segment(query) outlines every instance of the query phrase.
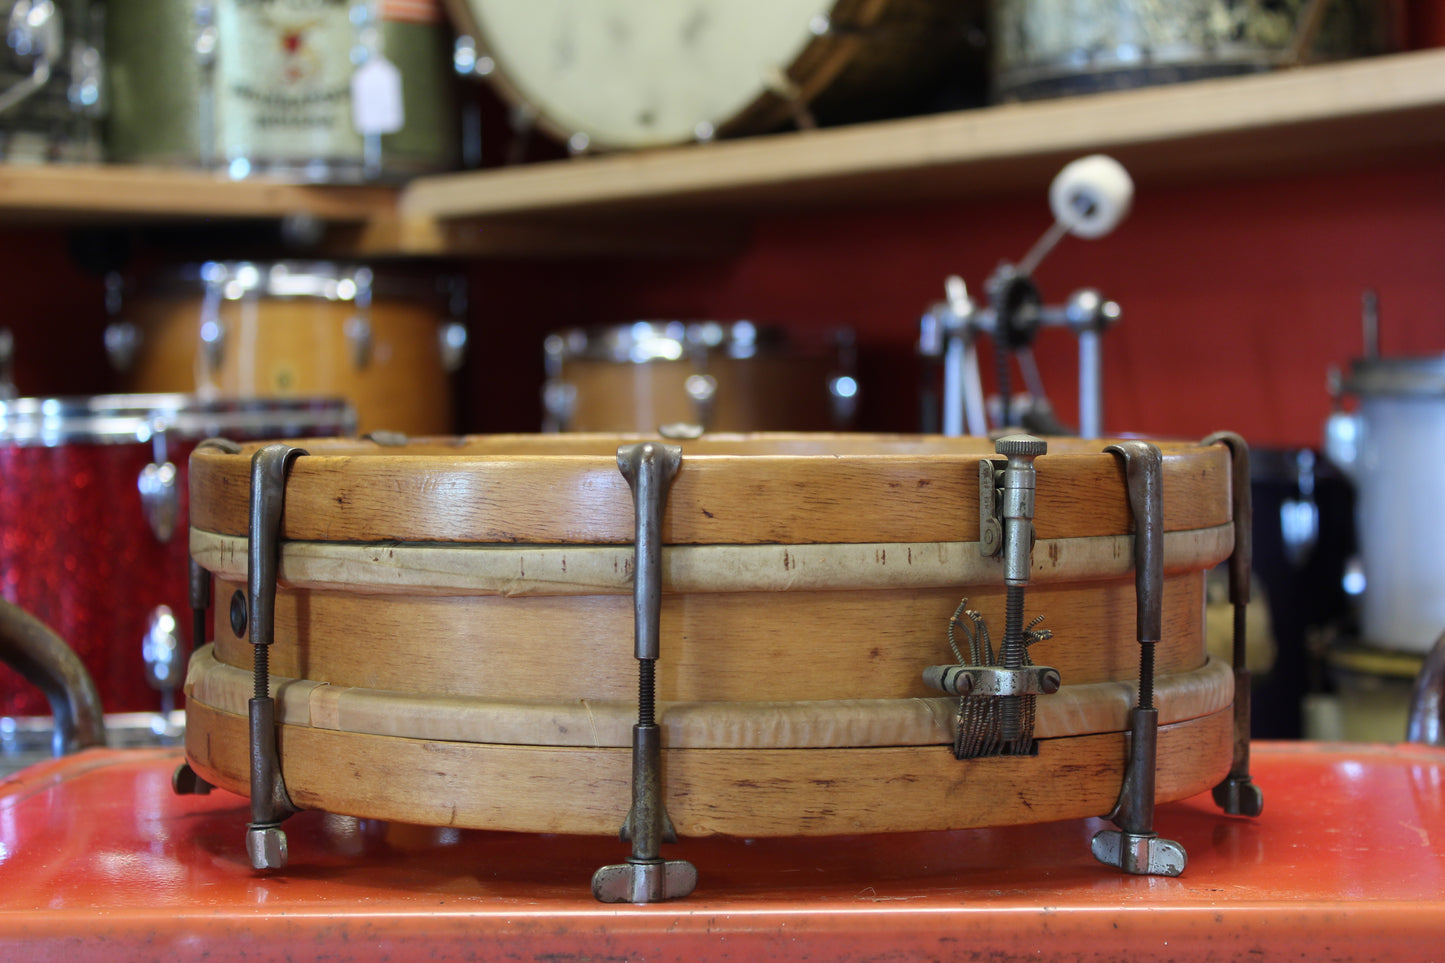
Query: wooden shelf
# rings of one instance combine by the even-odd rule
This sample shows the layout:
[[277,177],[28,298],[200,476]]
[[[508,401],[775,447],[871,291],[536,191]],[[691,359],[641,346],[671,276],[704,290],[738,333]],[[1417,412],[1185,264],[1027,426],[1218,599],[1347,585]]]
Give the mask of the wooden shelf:
[[[813,207],[842,208],[1039,190],[1067,158],[1104,150],[1123,161],[1143,186],[1344,168],[1386,162],[1445,159],[1445,48],[1265,74],[811,131],[418,178],[403,188],[290,184],[263,180],[231,181],[206,172],[94,166],[0,166],[0,223],[207,222],[311,215],[328,225],[327,248],[369,255],[534,256],[543,255],[717,253],[745,243],[748,222],[760,214]],[[697,215],[709,217],[706,229],[697,229]]]
[[327,222],[358,223],[390,215],[396,206],[397,189],[370,185],[308,185],[261,179],[231,180],[209,172],[116,165],[0,165],[0,223],[51,221],[74,223],[117,221],[145,221],[269,219],[307,213]]
[[1040,190],[1065,159],[1095,151],[1110,151],[1144,181],[1247,176],[1281,170],[1306,170],[1413,155],[1445,157],[1445,50],[1431,50],[1272,73],[810,131],[423,178],[404,188],[399,207],[406,217],[481,220],[527,216],[634,217],[725,209],[743,213],[816,205],[843,206],[928,198],[958,198],[1019,189]]

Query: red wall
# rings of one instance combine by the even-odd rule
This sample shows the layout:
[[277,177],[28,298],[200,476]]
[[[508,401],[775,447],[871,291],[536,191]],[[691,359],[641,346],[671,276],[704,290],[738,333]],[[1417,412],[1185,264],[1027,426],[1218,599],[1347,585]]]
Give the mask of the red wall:
[[[1381,293],[1383,351],[1388,354],[1445,352],[1445,166],[1442,162],[1357,173],[1179,187],[1140,184],[1132,217],[1108,239],[1063,242],[1036,275],[1047,300],[1062,300],[1075,286],[1094,285],[1124,305],[1124,320],[1105,336],[1106,424],[1108,429],[1193,437],[1227,426],[1260,445],[1316,444],[1329,406],[1325,372],[1359,350],[1359,294],[1369,286]],[[471,266],[473,349],[462,387],[460,428],[467,431],[532,430],[540,423],[541,338],[559,327],[653,317],[747,317],[811,329],[847,324],[859,331],[865,399],[860,428],[910,431],[916,427],[917,370],[912,352],[920,310],[941,295],[944,275],[958,271],[976,292],[999,259],[1020,257],[1049,222],[1043,184],[1036,194],[987,202],[856,213],[781,215],[758,222],[751,244],[734,256],[705,260],[477,262]],[[0,322],[16,331],[19,387],[26,394],[95,393],[114,387],[102,355],[103,289],[99,279],[72,266],[61,231],[15,231],[0,235]],[[1071,335],[1052,330],[1042,335],[1037,350],[1052,397],[1066,420],[1075,417],[1075,346]]]
[[[1106,425],[1109,430],[1195,437],[1226,426],[1261,445],[1316,444],[1329,406],[1325,372],[1359,352],[1361,292],[1373,286],[1381,299],[1382,350],[1388,354],[1445,352],[1445,167],[1442,163],[1365,172],[1182,187],[1140,185],[1132,216],[1114,235],[1097,241],[1066,240],[1036,273],[1046,301],[1060,301],[1077,286],[1096,286],[1123,305],[1124,320],[1105,337]],[[859,332],[866,399],[862,428],[908,430],[915,427],[916,370],[911,355],[920,310],[941,296],[944,276],[960,272],[975,293],[1000,259],[1019,259],[1049,222],[1044,184],[1034,196],[877,212],[778,216],[762,220],[745,252],[710,261],[585,262],[481,265],[474,269],[476,343],[491,341],[534,359],[523,372],[485,386],[474,384],[470,417],[476,429],[529,428],[536,409],[526,380],[540,378],[540,333],[568,325],[666,317],[754,318],[812,330],[845,323]],[[1077,414],[1074,337],[1059,330],[1042,334],[1036,351],[1053,399],[1066,421]]]

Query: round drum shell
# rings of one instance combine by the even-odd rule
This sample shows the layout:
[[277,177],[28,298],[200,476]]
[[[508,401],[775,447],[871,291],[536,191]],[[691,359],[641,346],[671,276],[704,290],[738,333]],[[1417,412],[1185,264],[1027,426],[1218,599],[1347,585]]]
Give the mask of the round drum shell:
[[[819,430],[831,427],[828,382],[835,366],[823,357],[758,357],[709,359],[706,372],[718,385],[708,411],[708,429],[726,432],[796,430]],[[579,359],[563,362],[562,380],[575,388],[575,409],[566,427],[579,432],[616,431],[654,431],[667,424],[699,422],[699,409],[687,392],[686,381],[698,371],[690,362],[655,360],[641,363]]]
[[[1038,539],[1026,615],[1044,614],[1055,637],[1032,648],[1033,661],[1060,669],[1065,688],[1039,700],[1037,757],[956,761],[948,747],[956,703],[922,684],[923,667],[953,661],[946,640],[949,618],[962,596],[1001,632],[1003,591],[1000,562],[978,554],[978,461],[992,446],[979,440],[856,436],[707,437],[688,443],[664,511],[661,640],[657,679],[668,811],[680,834],[789,835],[956,828],[1097,815],[1113,806],[1123,769],[1125,724],[1138,667],[1129,511],[1120,463],[1091,445],[1060,441],[1038,461]],[[527,831],[613,833],[626,812],[637,679],[633,655],[631,494],[616,467],[617,436],[487,437],[393,447],[307,443],[287,479],[271,668],[281,724],[281,765],[292,800],[304,807],[411,821]],[[1230,672],[1203,652],[1203,573],[1232,549],[1227,450],[1179,444],[1166,448],[1164,639],[1157,647],[1161,740],[1159,799],[1180,798],[1213,786],[1231,764]],[[249,772],[244,750],[251,646],[216,612],[216,644],[195,656],[188,681],[188,756],[215,783],[245,793]],[[218,600],[244,586],[248,456],[202,452],[193,473],[192,556],[218,576]]]
[[[350,0],[261,0],[216,0],[215,66],[207,70],[199,53],[196,5],[186,0],[128,0],[110,6],[107,29],[109,99],[107,148],[110,159],[121,162],[223,168],[236,177],[265,173],[312,181],[352,182],[371,177],[401,178],[455,167],[458,136],[448,40],[435,3],[400,4],[431,9],[431,19],[393,16],[382,5],[381,50],[402,73],[403,128],[380,137],[380,171],[368,171],[362,137],[351,128],[350,59],[358,38],[348,18]],[[286,14],[274,25],[275,36],[254,36],[251,43],[298,46],[291,56],[306,59],[304,70],[325,75],[324,90],[287,69],[274,75],[257,73],[269,59],[219,33],[243,15],[267,21],[267,6]],[[283,26],[311,6],[319,11],[286,36]],[[227,117],[228,98],[239,112],[259,108],[257,118]]]
[[[102,89],[103,85],[101,39],[104,6],[87,0],[55,0],[49,24],[58,24],[59,47],[51,52],[48,77],[36,88],[0,112],[0,159],[7,163],[73,162],[96,163],[102,160],[100,126]],[[0,50],[0,94],[8,96],[27,87],[34,78],[38,57],[16,53],[16,39],[13,34],[8,45]],[[16,5],[15,0],[0,0],[0,24],[8,23]]]
[[[149,392],[182,391],[223,398],[339,396],[355,406],[359,432],[386,430],[422,435],[447,433],[452,423],[452,392],[440,337],[444,317],[439,296],[416,289],[389,292],[383,279],[364,313],[355,302],[317,294],[276,295],[260,289],[219,301],[216,315],[225,332],[218,363],[211,362],[202,340],[206,295],[202,281],[159,283],[129,301],[125,317],[140,330],[141,346],[122,378],[129,390]],[[369,344],[361,358],[350,327],[363,313],[369,328]],[[315,265],[318,278],[344,275],[332,265]]]
[[[182,638],[189,638],[187,570],[188,455],[203,438],[222,434],[240,439],[347,432],[354,418],[343,403],[332,400],[208,404],[177,396],[130,395],[67,399],[20,399],[0,403],[0,584],[5,598],[45,622],[75,650],[94,679],[108,713],[159,709],[161,696],[147,682],[141,644],[153,611],[163,604],[171,610]],[[174,532],[163,540],[147,522],[136,480],[156,457],[155,423],[168,424],[164,455],[176,468],[177,519]],[[0,667],[0,715],[46,715],[51,710],[42,694],[9,669]],[[46,405],[76,412],[61,425],[43,413]]]
[[[1104,0],[992,0],[995,97],[1000,100],[1021,100],[1095,92],[1261,71],[1283,64],[1310,0],[1262,4],[1246,0],[1141,0],[1128,4]],[[1399,38],[1398,9],[1394,3],[1375,0],[1338,0],[1326,4],[1319,30],[1305,59],[1327,59],[1383,53],[1395,48]]]
[[[579,134],[592,149],[624,149],[763,132],[806,117],[824,124],[876,119],[932,103],[961,75],[982,74],[978,28],[982,4],[952,0],[793,0],[739,0],[661,12],[625,4],[590,3],[583,8],[547,2],[520,5],[492,0],[449,0],[448,6],[460,30],[474,37],[490,64],[487,80],[552,136],[575,144]],[[672,21],[693,38],[682,44],[667,30]],[[587,46],[563,62],[555,51]],[[628,24],[629,15],[647,20]]]

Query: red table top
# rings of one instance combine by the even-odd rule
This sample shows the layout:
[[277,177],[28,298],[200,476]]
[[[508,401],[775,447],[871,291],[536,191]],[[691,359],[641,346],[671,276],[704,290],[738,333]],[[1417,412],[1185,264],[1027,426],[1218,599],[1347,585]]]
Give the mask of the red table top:
[[169,783],[180,754],[171,750],[93,750],[30,768],[0,784],[0,960],[365,960],[478,959],[743,961],[760,960],[1067,959],[1072,960],[1445,959],[1445,750],[1416,746],[1256,744],[1253,775],[1265,794],[1265,812],[1255,820],[1224,816],[1206,796],[1160,807],[1155,826],[1188,849],[1189,865],[1180,879],[1130,877],[1095,862],[1088,845],[1099,819],[975,831],[783,840],[701,839],[665,847],[664,855],[692,860],[701,880],[691,898],[641,907],[598,904],[590,895],[591,872],[628,854],[618,840],[463,831],[399,825],[306,812],[287,821],[291,863],[283,872],[253,873],[244,851],[245,800],[219,790],[207,797],[175,797]]

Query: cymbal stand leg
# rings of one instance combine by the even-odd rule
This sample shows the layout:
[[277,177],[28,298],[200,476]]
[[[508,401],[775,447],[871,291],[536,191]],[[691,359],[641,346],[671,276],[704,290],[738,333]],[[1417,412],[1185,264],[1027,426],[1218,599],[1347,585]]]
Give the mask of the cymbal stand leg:
[[1153,830],[1157,760],[1158,711],[1154,704],[1154,647],[1162,634],[1163,555],[1162,454],[1154,444],[1127,440],[1105,450],[1123,457],[1134,524],[1134,563],[1136,574],[1136,613],[1141,656],[1137,706],[1131,713],[1128,757],[1121,792],[1113,811],[1107,816],[1120,828],[1100,831],[1094,836],[1090,847],[1097,860],[1135,875],[1180,876],[1188,860],[1181,844],[1159,837]]
[[680,447],[645,441],[618,449],[618,467],[632,488],[636,526],[636,551],[634,567],[634,617],[635,655],[639,664],[639,715],[633,730],[632,777],[632,806],[621,830],[621,838],[632,842],[632,854],[625,863],[599,867],[592,879],[593,896],[601,902],[651,903],[690,895],[697,883],[696,867],[684,860],[664,860],[660,855],[661,842],[676,842],[676,835],[667,814],[663,795],[661,730],[655,719],[654,673],[660,647],[661,573],[661,522],[667,491],[682,462]]
[[1234,548],[1229,561],[1229,598],[1233,608],[1233,641],[1232,654],[1234,689],[1233,706],[1234,745],[1230,774],[1213,789],[1213,798],[1225,813],[1232,815],[1259,816],[1263,803],[1261,789],[1253,784],[1250,775],[1251,675],[1247,666],[1247,644],[1246,615],[1251,596],[1252,560],[1252,509],[1248,445],[1242,437],[1232,432],[1217,432],[1202,440],[1202,445],[1225,444],[1231,455],[1232,508],[1234,532]]
[[252,458],[247,588],[249,599],[247,617],[254,658],[254,693],[249,705],[251,819],[246,836],[248,854],[254,869],[278,869],[287,863],[286,836],[279,823],[297,810],[289,798],[280,767],[276,735],[275,703],[269,687],[269,648],[273,641],[275,596],[279,563],[279,528],[284,505],[286,472],[291,461],[306,451],[279,443],[262,447]]

